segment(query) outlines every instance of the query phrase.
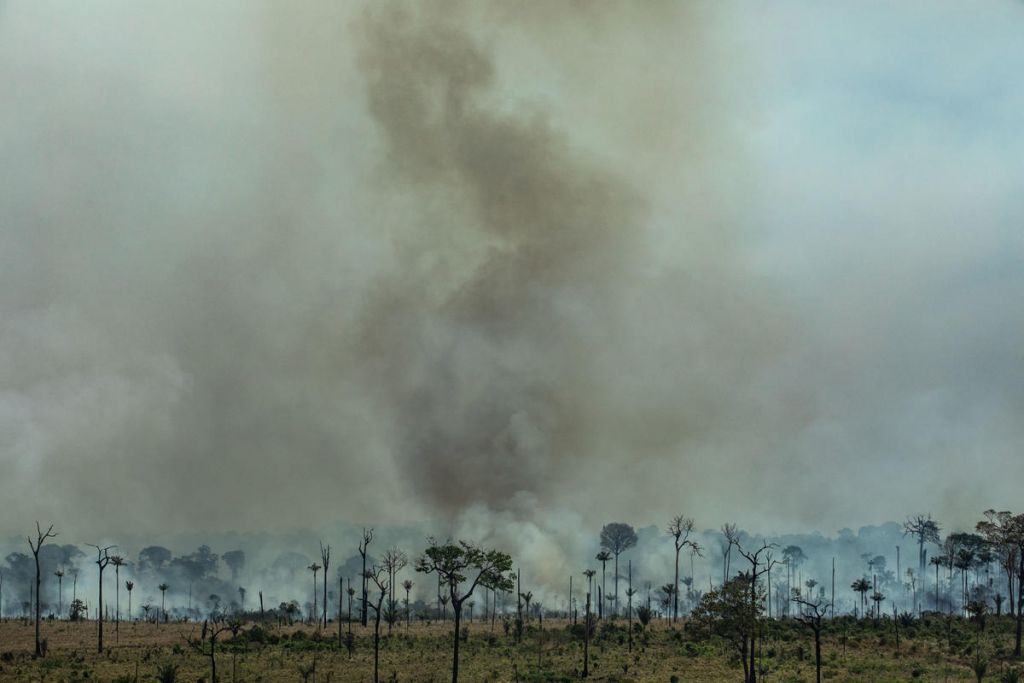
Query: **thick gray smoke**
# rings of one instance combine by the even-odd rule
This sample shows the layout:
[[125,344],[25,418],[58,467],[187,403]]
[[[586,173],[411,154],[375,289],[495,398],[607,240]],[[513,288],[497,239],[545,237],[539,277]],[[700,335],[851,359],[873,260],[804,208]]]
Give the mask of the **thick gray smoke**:
[[[877,60],[847,60],[834,55],[827,21],[809,43],[782,40],[799,11],[788,3],[765,15],[722,2],[617,4],[565,2],[511,3],[146,3],[0,5],[0,217],[0,494],[5,506],[0,533],[22,533],[33,519],[54,520],[66,543],[151,533],[316,529],[415,522],[507,547],[556,580],[588,554],[602,522],[660,526],[680,511],[711,528],[727,520],[763,532],[863,525],[926,510],[967,524],[983,507],[1007,507],[1020,466],[1020,276],[1008,254],[1019,253],[1020,180],[1011,144],[978,137],[1002,119],[971,127],[955,116],[910,108],[874,124],[878,104],[856,85],[903,77],[936,101],[992,101],[902,66],[941,63],[941,54],[907,55],[902,28],[944,37],[949,26],[918,22],[919,7],[883,18],[901,30],[871,46]],[[966,84],[993,66],[960,35]],[[865,8],[841,32],[883,20]],[[851,84],[836,103],[835,83]]]
[[[686,462],[685,445],[704,439],[777,342],[764,299],[738,276],[728,230],[712,223],[686,183],[672,188],[669,206],[659,206],[656,173],[668,167],[701,173],[713,141],[703,108],[716,96],[700,78],[680,89],[680,73],[695,72],[705,17],[657,3],[637,15],[604,16],[582,6],[540,4],[518,9],[451,4],[443,11],[394,6],[285,12],[264,8],[215,13],[204,33],[185,25],[195,8],[167,8],[142,17],[113,11],[110,20],[139,22],[134,33],[100,45],[106,27],[90,13],[65,19],[62,50],[33,50],[8,42],[5,76],[22,105],[7,111],[8,148],[23,166],[3,197],[14,227],[5,231],[7,437],[19,507],[45,518],[76,519],[88,508],[87,529],[294,527],[326,515],[388,522],[427,514],[447,518],[472,504],[496,511],[589,506],[588,498]],[[693,35],[664,65],[640,54],[636,64],[652,66],[640,81],[611,67],[604,81],[609,119],[671,114],[679,118],[660,132],[596,127],[605,113],[561,112],[518,94],[521,84],[547,88],[618,63],[603,49],[628,48],[640,32],[662,46]],[[5,28],[17,36],[48,15],[43,8],[7,15]],[[548,72],[526,80],[512,67],[528,57]],[[586,25],[568,45],[551,23]],[[520,38],[494,46],[499,22]],[[619,511],[644,507],[624,494]],[[679,156],[661,158],[664,143]]]
[[[503,509],[519,494],[533,494],[547,504],[574,488],[601,491],[589,468],[629,461],[678,455],[688,441],[703,439],[726,407],[728,387],[743,389],[776,339],[776,331],[762,322],[766,299],[745,290],[728,269],[730,254],[699,254],[701,278],[686,269],[651,266],[656,234],[650,227],[650,207],[641,194],[645,179],[628,177],[628,165],[581,150],[542,113],[508,112],[493,100],[501,93],[495,60],[479,39],[446,16],[418,16],[405,10],[371,15],[360,24],[360,64],[368,83],[369,106],[386,144],[386,173],[396,194],[411,197],[429,213],[409,219],[400,262],[380,280],[380,290],[367,302],[365,336],[366,380],[402,437],[394,450],[431,505],[452,513],[479,501]],[[679,225],[681,245],[708,234],[709,225]],[[676,163],[701,166],[704,151],[698,148]],[[635,18],[637,31],[652,27],[659,16]],[[692,122],[686,117],[678,123],[692,135]],[[729,234],[719,232],[719,244],[729,242]],[[715,340],[736,339],[727,347]],[[591,38],[602,40],[603,26]]]

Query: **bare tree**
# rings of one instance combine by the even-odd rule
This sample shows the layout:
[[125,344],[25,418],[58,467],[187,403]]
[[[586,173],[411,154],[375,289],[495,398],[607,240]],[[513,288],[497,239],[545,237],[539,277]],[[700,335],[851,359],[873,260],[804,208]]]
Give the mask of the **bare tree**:
[[681,550],[689,545],[696,553],[700,554],[700,547],[688,538],[694,530],[694,520],[677,514],[669,523],[667,533],[673,538],[675,553],[675,567],[672,613],[672,621],[675,622],[678,617],[679,556]]
[[[506,591],[512,590],[514,583],[509,575],[512,565],[511,556],[496,550],[486,550],[465,542],[438,544],[433,539],[429,539],[429,546],[417,562],[416,571],[428,574],[436,573],[448,588],[454,616],[452,683],[458,683],[460,628],[463,603],[471,597],[477,586]],[[463,592],[461,584],[469,582],[468,588]]]
[[612,553],[615,563],[615,574],[614,578],[615,586],[615,614],[618,615],[619,595],[618,582],[619,578],[618,561],[621,553],[635,546],[638,539],[633,527],[624,523],[609,523],[602,528],[600,536],[601,547]]
[[[777,546],[765,541],[755,550],[749,551],[743,549],[737,537],[733,542],[738,553],[750,563],[750,570],[747,576],[749,580],[749,596],[751,609],[753,613],[753,624],[757,622],[759,610],[759,602],[757,592],[757,584],[761,576],[770,572],[776,561],[770,558],[770,551]],[[753,645],[757,635],[756,630],[752,629],[750,635],[751,648],[749,654],[749,683],[756,683],[757,675],[755,664],[755,649]],[[762,562],[761,553],[766,553],[769,558]]]
[[[354,642],[352,639],[352,604],[355,594],[355,590],[351,585],[351,578],[349,578],[349,584],[346,592],[348,596],[348,612],[347,616],[348,628],[348,636],[350,644]],[[352,655],[352,646],[348,647],[350,659]]]
[[606,595],[606,563],[612,560],[612,554],[606,550],[601,550],[594,558],[601,563],[602,569],[602,580],[600,589],[600,593],[598,597],[598,620],[603,619],[603,596]]
[[811,601],[798,597],[793,597],[792,601],[802,608],[795,618],[800,622],[813,630],[815,642],[816,683],[821,683],[821,669],[822,665],[821,650],[822,618],[829,612],[829,602],[822,600]]
[[373,683],[379,683],[379,655],[380,625],[382,614],[382,606],[389,589],[387,574],[384,567],[374,566],[364,574],[364,579],[373,583],[379,591],[379,596],[375,603],[370,603],[369,607],[375,611],[374,631],[374,664]]
[[591,595],[589,591],[586,596],[584,633],[583,666],[581,677],[586,679],[589,675],[589,645],[591,633],[593,629],[593,622],[591,612]]
[[903,525],[904,535],[910,535],[916,537],[919,551],[918,558],[919,572],[924,573],[926,566],[926,557],[925,544],[930,542],[936,544],[940,543],[939,534],[941,529],[938,523],[932,519],[930,514],[926,515],[919,514],[907,519]]
[[132,619],[132,609],[131,605],[132,597],[132,593],[134,586],[134,582],[130,580],[126,580],[125,584],[128,595],[128,617],[130,622]]
[[103,572],[110,562],[109,550],[118,547],[115,545],[101,547],[96,544],[86,544],[97,550],[97,558],[96,563],[99,569],[99,576],[98,581],[99,587],[98,627],[98,652],[102,653],[103,649],[103,625],[104,621],[103,608]]
[[327,613],[327,595],[328,573],[331,550],[330,545],[325,546],[321,540],[320,543],[321,558],[323,565],[324,576],[323,585],[323,612],[322,616],[323,628],[326,629],[328,624]]
[[31,537],[27,538],[35,563],[35,599],[34,603],[35,617],[34,630],[35,648],[34,657],[40,657],[43,655],[40,636],[40,599],[41,571],[39,555],[40,549],[48,539],[58,536],[53,531],[53,524],[48,527],[47,531],[43,532],[38,521],[36,523],[37,531],[35,540]]
[[364,527],[361,541],[358,546],[358,551],[362,560],[362,593],[360,614],[360,620],[363,627],[367,627],[368,621],[367,601],[368,595],[368,578],[366,572],[367,551],[368,545],[373,541],[373,529],[366,530]]
[[[627,597],[628,638],[628,651],[632,653],[633,641],[632,614],[632,599],[636,592],[632,586],[632,578],[631,559],[628,563],[628,585],[626,593]],[[675,585],[674,589],[677,594],[678,590]]]
[[389,590],[388,603],[388,611],[391,616],[387,619],[388,625],[388,633],[392,633],[392,626],[397,614],[397,601],[394,595],[394,588],[397,584],[396,574],[408,565],[408,557],[399,547],[395,546],[386,552],[383,559],[383,567],[388,575]]
[[723,552],[723,585],[729,580],[731,567],[731,554],[733,546],[738,540],[739,534],[737,524],[727,523],[720,527],[724,542],[722,546]]
[[319,617],[317,607],[317,595],[318,589],[317,578],[317,573],[322,567],[314,562],[306,568],[313,573],[313,599],[312,610],[309,616],[310,623],[316,622],[319,629]]
[[241,632],[241,622],[234,620],[223,623],[205,620],[203,624],[201,634],[198,639],[190,636],[185,639],[187,643],[200,654],[209,658],[211,669],[211,683],[218,683],[216,664],[216,645],[218,637],[223,633],[230,632],[234,638]]

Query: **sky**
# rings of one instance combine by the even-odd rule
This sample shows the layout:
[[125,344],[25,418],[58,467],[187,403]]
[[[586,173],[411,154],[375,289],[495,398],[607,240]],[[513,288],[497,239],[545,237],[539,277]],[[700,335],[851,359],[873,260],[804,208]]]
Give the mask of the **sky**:
[[1018,2],[528,3],[131,2],[0,2],[0,499],[0,534],[23,534],[34,520],[53,521],[68,542],[127,534],[309,530],[334,525],[431,523],[443,533],[558,552],[564,538],[619,520],[646,527],[683,512],[708,529],[730,520],[760,533],[834,531],[930,512],[949,526],[971,527],[984,508],[1013,509],[1024,472],[1024,168],[1019,113],[1024,110],[1024,4]]

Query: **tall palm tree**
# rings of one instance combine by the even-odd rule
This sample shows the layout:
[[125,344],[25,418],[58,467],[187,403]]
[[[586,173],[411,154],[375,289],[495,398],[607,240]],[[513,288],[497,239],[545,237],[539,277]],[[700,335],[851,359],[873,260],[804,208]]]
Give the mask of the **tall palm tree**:
[[411,624],[410,609],[410,601],[409,596],[411,589],[415,584],[409,579],[406,579],[402,585],[405,591],[405,600],[407,623],[407,628],[409,628]]
[[530,603],[533,597],[532,591],[528,591],[520,594],[520,596],[525,603],[525,611],[527,616],[527,620],[529,620],[529,615]]
[[116,638],[119,638],[119,588],[120,584],[119,577],[119,568],[124,565],[124,557],[117,555],[110,556],[110,562],[115,568],[115,634]]
[[860,594],[861,606],[861,615],[863,618],[866,602],[866,595],[869,590],[871,590],[871,584],[866,578],[862,577],[851,584],[851,589]]
[[[601,550],[594,558],[602,564],[602,578],[601,587],[602,597],[606,595],[606,563],[612,560],[612,554],[606,550]],[[598,618],[603,619],[603,600],[598,600],[598,606],[599,610]]]
[[64,570],[62,568],[55,571],[54,574],[58,579],[59,589],[59,596],[58,619],[63,612],[62,599],[62,581],[64,574]]
[[162,583],[157,587],[161,592],[161,608],[162,620],[166,622],[167,618],[165,607],[165,596],[169,586],[167,583]]
[[126,580],[125,584],[128,595],[128,613],[129,621],[133,620],[132,619],[132,614],[131,601],[132,591],[134,587],[134,582],[130,580]]
[[595,570],[589,568],[583,571],[583,575],[588,579],[588,593],[592,593],[593,588],[592,584],[593,578],[596,574]]

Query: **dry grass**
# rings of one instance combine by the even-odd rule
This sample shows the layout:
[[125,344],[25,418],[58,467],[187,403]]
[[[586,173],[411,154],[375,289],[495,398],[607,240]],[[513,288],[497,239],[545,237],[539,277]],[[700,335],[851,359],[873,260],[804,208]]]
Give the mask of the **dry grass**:
[[[0,624],[0,681],[43,681],[50,682],[113,681],[126,674],[130,680],[153,681],[158,665],[170,662],[180,666],[179,682],[209,681],[209,660],[188,648],[186,636],[198,633],[199,625],[128,623],[105,625],[105,653],[96,653],[96,622],[45,622],[42,631],[50,646],[47,658],[32,660],[33,630],[31,623],[10,621]],[[372,681],[372,628],[352,627],[357,640],[353,658],[337,644],[337,627],[334,623],[320,638],[312,626],[266,626],[269,644],[250,642],[220,649],[217,659],[219,681],[267,682],[304,681],[301,670],[316,663],[316,673],[308,681],[343,683]],[[742,670],[722,644],[692,642],[667,624],[657,623],[642,637],[636,637],[633,652],[628,651],[625,629],[608,631],[591,646],[593,680],[645,683],[680,681],[742,681]],[[473,623],[463,647],[461,680],[474,683],[485,681],[549,682],[577,680],[582,661],[582,643],[571,636],[564,621],[547,620],[542,631],[531,625],[520,644],[507,637],[500,623],[492,631],[489,624]],[[952,653],[932,633],[915,640],[904,638],[900,653],[886,641],[885,632],[864,631],[846,637],[843,649],[839,635],[831,636],[825,648],[826,680],[887,681],[937,681],[974,680],[963,653]],[[380,680],[419,683],[450,681],[451,623],[396,628],[393,636],[382,641]],[[806,633],[794,625],[766,643],[764,656],[770,671],[768,681],[813,681],[812,643]]]

